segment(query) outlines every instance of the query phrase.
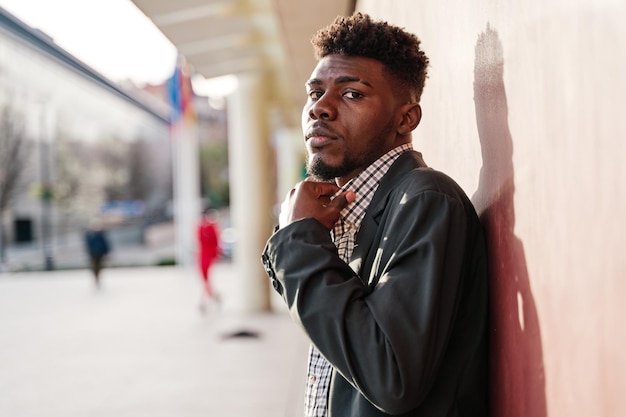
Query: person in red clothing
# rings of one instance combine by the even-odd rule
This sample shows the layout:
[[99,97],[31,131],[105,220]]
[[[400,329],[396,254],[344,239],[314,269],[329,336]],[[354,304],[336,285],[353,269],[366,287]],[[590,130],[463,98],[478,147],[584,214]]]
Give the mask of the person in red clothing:
[[198,263],[203,283],[203,293],[200,305],[200,309],[204,312],[206,310],[207,304],[210,300],[219,302],[219,298],[213,289],[210,279],[210,270],[216,259],[220,256],[219,231],[215,210],[208,209],[203,212],[203,217],[197,228],[198,249]]

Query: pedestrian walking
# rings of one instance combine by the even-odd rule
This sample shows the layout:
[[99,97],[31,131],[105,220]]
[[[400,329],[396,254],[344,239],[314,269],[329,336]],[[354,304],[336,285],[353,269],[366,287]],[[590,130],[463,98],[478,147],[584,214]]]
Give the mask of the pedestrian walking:
[[216,210],[208,209],[203,212],[203,215],[197,229],[198,253],[198,264],[202,281],[202,293],[199,307],[202,312],[206,311],[208,304],[212,302],[219,303],[219,297],[215,292],[212,285],[210,273],[212,265],[219,257],[221,252],[219,242],[219,227],[217,221]]
[[111,246],[108,238],[103,228],[102,223],[98,221],[94,221],[85,233],[84,240],[87,253],[89,257],[90,266],[96,287],[100,287],[100,274],[107,256],[111,250]]

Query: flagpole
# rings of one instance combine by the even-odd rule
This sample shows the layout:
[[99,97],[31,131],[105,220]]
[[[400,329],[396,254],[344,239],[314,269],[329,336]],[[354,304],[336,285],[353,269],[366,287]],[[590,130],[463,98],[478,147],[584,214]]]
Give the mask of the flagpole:
[[198,145],[198,126],[193,103],[194,95],[191,87],[190,76],[183,58],[179,55],[173,74],[167,82],[167,92],[172,111],[170,119],[170,133],[172,144],[173,172],[174,215],[176,250],[176,264],[190,269],[195,263],[197,249],[196,228],[201,215]]
[[174,164],[174,216],[176,247],[176,261],[178,265],[189,268],[194,267],[197,248],[195,230],[201,214],[198,160],[198,138],[197,127],[183,122],[172,128],[172,133]]

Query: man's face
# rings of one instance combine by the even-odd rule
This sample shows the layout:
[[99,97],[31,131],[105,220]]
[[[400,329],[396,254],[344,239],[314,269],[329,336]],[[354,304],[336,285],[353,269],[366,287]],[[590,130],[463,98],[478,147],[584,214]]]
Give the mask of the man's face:
[[400,108],[400,98],[395,97],[393,86],[383,70],[383,64],[376,60],[368,58],[331,55],[320,60],[306,85],[308,97],[302,113],[302,126],[308,153],[307,168],[310,174],[322,180],[336,179],[340,187],[363,170],[382,155],[400,144],[396,129],[402,118]]

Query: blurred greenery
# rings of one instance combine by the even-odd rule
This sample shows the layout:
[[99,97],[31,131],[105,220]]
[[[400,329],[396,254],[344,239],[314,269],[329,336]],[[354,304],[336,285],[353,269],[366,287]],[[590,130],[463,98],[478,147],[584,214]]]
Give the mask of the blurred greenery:
[[228,148],[225,141],[202,143],[199,150],[200,158],[201,192],[204,197],[210,202],[210,207],[215,208],[225,207],[229,205],[228,155]]

